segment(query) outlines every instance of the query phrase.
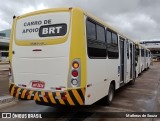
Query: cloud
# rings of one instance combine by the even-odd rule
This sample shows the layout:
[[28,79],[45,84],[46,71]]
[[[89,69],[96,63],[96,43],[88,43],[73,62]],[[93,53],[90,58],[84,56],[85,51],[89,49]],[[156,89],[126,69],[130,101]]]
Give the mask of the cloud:
[[160,8],[159,6],[160,2],[159,0],[110,0],[59,0],[11,0],[5,0],[2,5],[1,3],[0,6],[0,13],[1,17],[0,30],[7,29],[9,29],[8,28],[12,22],[12,16],[15,15],[19,15],[33,11],[47,8],[68,7],[79,7],[93,14],[104,21],[118,29],[118,30],[131,37],[132,38],[139,40],[160,38],[160,33],[159,35],[160,27],[160,23],[159,25],[160,18],[159,14]]

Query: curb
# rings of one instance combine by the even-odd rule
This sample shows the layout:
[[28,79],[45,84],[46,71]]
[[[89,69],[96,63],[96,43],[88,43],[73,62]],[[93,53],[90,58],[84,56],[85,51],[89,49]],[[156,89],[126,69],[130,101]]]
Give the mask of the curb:
[[16,99],[11,96],[1,96],[0,99],[0,105],[6,103],[7,103],[11,102]]
[[17,99],[11,96],[0,96],[0,109],[4,108],[5,107],[6,107],[12,103],[15,104],[17,101]]

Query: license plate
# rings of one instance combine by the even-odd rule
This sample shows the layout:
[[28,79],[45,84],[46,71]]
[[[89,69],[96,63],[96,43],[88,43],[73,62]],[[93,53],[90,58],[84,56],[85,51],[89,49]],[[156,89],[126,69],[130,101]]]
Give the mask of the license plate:
[[45,83],[43,82],[32,82],[32,87],[35,88],[44,88],[45,87]]

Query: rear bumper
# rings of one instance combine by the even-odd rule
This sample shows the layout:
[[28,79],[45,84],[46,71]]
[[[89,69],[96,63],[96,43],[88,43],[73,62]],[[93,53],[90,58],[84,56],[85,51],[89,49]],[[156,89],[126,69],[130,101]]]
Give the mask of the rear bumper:
[[25,89],[18,87],[13,84],[9,84],[9,91],[11,96],[21,99],[32,100],[34,100],[40,104],[41,103],[45,105],[45,104],[48,105],[85,105],[85,88],[78,89],[68,90],[61,92],[59,91],[53,92],[37,91]]

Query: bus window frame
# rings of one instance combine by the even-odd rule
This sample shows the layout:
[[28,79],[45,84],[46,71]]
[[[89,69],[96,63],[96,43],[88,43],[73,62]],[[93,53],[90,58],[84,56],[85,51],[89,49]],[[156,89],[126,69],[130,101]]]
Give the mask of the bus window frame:
[[117,50],[118,50],[117,54],[118,52],[118,56],[116,57],[110,57],[108,53],[109,52],[108,45],[107,47],[107,51],[108,59],[119,59],[119,39],[118,34],[119,33],[115,32],[109,28],[107,28],[106,31],[106,44],[108,44],[107,41],[108,43],[107,38],[107,31],[111,32],[111,45],[114,44],[112,38],[112,33],[114,33],[117,37],[117,42],[116,44],[118,48]]
[[[87,50],[87,54],[90,59],[106,59],[107,57],[107,49],[106,42],[107,44],[106,39],[106,34],[105,36],[104,34],[105,39],[105,42],[103,44],[105,45],[105,51],[106,49],[105,56],[106,57],[94,57],[89,55],[89,52],[88,47],[89,49],[88,43],[88,39],[92,40],[91,41],[95,41],[97,43],[102,43],[101,41],[97,40],[97,25],[98,25],[104,28],[104,32],[105,35],[106,28],[104,25],[98,22],[90,17],[87,17],[85,23],[86,27],[85,25],[86,31],[86,36]],[[87,35],[87,21],[91,22],[95,24],[96,32],[96,39],[94,40],[92,38],[88,38]]]

